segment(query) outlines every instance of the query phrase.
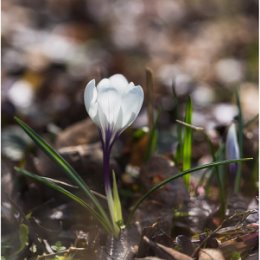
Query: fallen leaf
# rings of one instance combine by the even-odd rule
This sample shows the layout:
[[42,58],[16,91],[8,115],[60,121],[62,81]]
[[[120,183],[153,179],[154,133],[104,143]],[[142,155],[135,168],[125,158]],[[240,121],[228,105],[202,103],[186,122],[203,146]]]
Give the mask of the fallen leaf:
[[225,260],[224,256],[223,255],[220,250],[214,249],[201,249],[199,253],[199,260]]

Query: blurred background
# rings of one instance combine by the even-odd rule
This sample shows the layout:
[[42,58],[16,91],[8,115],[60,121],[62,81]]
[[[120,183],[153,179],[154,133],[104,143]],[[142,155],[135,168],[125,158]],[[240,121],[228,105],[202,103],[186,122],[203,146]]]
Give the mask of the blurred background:
[[134,0],[128,1],[106,0],[2,0],[2,129],[13,122],[13,116],[17,115],[30,121],[33,127],[44,129],[50,124],[63,128],[86,117],[82,93],[87,82],[94,78],[98,79],[122,72],[129,80],[141,85],[145,86],[145,68],[150,66],[155,76],[155,101],[169,111],[172,100],[168,101],[173,85],[178,96],[191,95],[195,106],[194,117],[195,123],[202,124],[209,123],[207,116],[200,113],[201,108],[211,112],[215,120],[228,125],[236,112],[231,104],[235,88],[240,88],[240,91],[245,119],[249,119],[258,113],[258,0],[245,1],[241,0],[213,0],[209,1],[197,0],[192,1],[186,0]]
[[[98,81],[102,78],[118,73],[124,74],[128,80],[146,87],[146,67],[151,68],[154,76],[154,107],[161,109],[158,127],[160,131],[158,147],[159,154],[173,153],[176,138],[171,131],[176,119],[177,95],[181,112],[185,104],[187,96],[191,96],[193,107],[193,124],[204,128],[211,138],[221,144],[225,138],[226,129],[238,113],[234,92],[239,91],[245,124],[253,119],[255,124],[251,124],[244,132],[244,156],[257,158],[258,150],[258,127],[255,119],[258,115],[258,0],[252,0],[129,0],[2,0],[2,195],[2,217],[4,240],[8,252],[13,253],[14,248],[19,248],[18,231],[22,223],[27,223],[32,215],[32,221],[37,220],[36,230],[41,230],[39,237],[47,237],[53,243],[60,240],[69,245],[75,238],[75,230],[84,230],[85,214],[75,214],[68,205],[68,201],[46,188],[17,176],[13,167],[17,164],[42,175],[60,179],[59,171],[39,151],[35,151],[30,140],[13,120],[14,116],[18,116],[56,147],[69,161],[84,177],[93,189],[99,191],[102,182],[101,169],[102,154],[99,145],[91,145],[99,140],[94,125],[87,118],[83,100],[83,93],[87,82],[94,78]],[[118,144],[121,158],[117,162],[123,172],[128,163],[141,166],[145,144],[134,147],[125,140],[123,148]],[[245,170],[244,191],[254,197],[257,193],[258,166],[256,161]],[[194,137],[193,160],[197,164],[205,163],[211,160],[204,139]],[[134,125],[139,127],[147,125],[146,104]],[[142,173],[144,186],[150,184]],[[89,175],[84,173],[95,173],[95,180]],[[26,258],[29,254],[27,249],[23,253]],[[175,192],[172,200],[177,200]],[[37,244],[37,238],[31,238]],[[45,252],[45,246],[39,252]]]

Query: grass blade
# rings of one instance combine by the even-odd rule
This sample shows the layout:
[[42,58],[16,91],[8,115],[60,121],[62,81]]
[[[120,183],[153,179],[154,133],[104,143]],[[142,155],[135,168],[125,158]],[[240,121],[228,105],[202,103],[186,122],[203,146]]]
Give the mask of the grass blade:
[[222,165],[233,163],[241,162],[251,160],[254,158],[242,158],[244,159],[234,160],[227,160],[216,162],[211,163],[189,169],[179,173],[171,177],[164,180],[158,184],[153,187],[142,196],[133,206],[131,210],[130,215],[128,220],[128,224],[130,222],[136,210],[145,199],[154,192],[156,191],[170,182],[176,179],[184,176],[193,172],[212,167],[216,167]]
[[113,199],[114,203],[115,219],[116,223],[120,226],[123,226],[123,220],[121,204],[120,198],[119,196],[117,183],[115,173],[114,171],[112,172],[113,176]]
[[[243,118],[241,105],[240,98],[238,90],[236,92],[236,101],[238,109],[238,139],[239,147],[240,157],[243,157],[243,133],[244,123]],[[234,190],[235,193],[238,193],[240,189],[240,184],[241,176],[242,172],[241,165],[238,165],[238,167],[236,175]]]
[[[181,162],[182,158],[182,128],[180,124],[177,124],[176,127],[177,143],[176,151],[175,156],[173,155],[174,160],[175,158],[175,162],[178,166]],[[174,107],[174,118],[177,119],[179,118],[179,106],[178,97],[174,87],[174,85],[172,85],[172,92],[175,106]]]
[[107,225],[103,220],[103,219],[98,212],[97,212],[90,206],[79,197],[75,195],[49,179],[46,178],[30,172],[26,170],[21,168],[15,167],[15,170],[19,173],[23,174],[23,175],[31,178],[59,192],[78,203],[79,204],[88,210],[92,215],[98,219],[98,220],[102,225],[105,229],[106,231],[111,232],[110,226]]
[[25,123],[21,120],[15,116],[15,120],[19,125],[27,134],[42,151],[60,167],[74,182],[76,184],[82,189],[91,200],[98,210],[100,214],[100,216],[108,223],[106,224],[110,224],[110,221],[105,212],[98,201],[84,181],[67,161],[52,148],[48,143],[31,128]]
[[[220,207],[219,211],[222,218],[223,217],[225,216],[226,206],[226,201],[225,182],[225,174],[224,176],[225,171],[223,170],[225,170],[223,165],[219,165],[221,166],[215,167],[216,171],[217,179],[219,185],[220,193]],[[213,160],[220,161],[220,160],[224,160],[225,156],[224,155],[224,144],[222,144],[216,154],[216,155],[214,154]]]
[[[189,127],[185,127],[184,131],[183,140],[183,171],[190,169],[191,165],[191,161],[192,143],[192,129]],[[186,105],[185,114],[185,123],[191,125],[192,121],[192,104],[190,96],[189,98]],[[184,176],[184,182],[188,190],[189,190],[190,178],[190,174],[188,174]]]
[[19,235],[20,245],[19,249],[15,252],[12,254],[16,256],[19,254],[24,250],[27,245],[28,247],[29,237],[29,230],[28,226],[22,223],[22,224],[19,225]]

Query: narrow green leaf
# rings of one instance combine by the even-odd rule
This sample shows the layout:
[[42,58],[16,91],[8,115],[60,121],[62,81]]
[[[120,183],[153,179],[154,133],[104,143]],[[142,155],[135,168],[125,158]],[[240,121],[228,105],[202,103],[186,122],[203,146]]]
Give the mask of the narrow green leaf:
[[[216,174],[216,172],[218,167],[214,167],[210,173],[210,175],[207,179],[206,181],[206,185],[204,185],[204,182],[209,169],[207,169],[200,179],[197,187],[203,185],[207,188],[206,189],[207,192],[208,184],[214,174]],[[202,131],[203,136],[208,145],[209,150],[212,158],[212,161],[220,161],[216,159],[215,152],[213,145],[208,135],[205,131]]]
[[[243,135],[244,123],[242,111],[240,98],[238,90],[236,92],[236,101],[238,109],[238,137],[239,149],[240,157],[243,157]],[[236,175],[234,190],[235,193],[238,193],[240,189],[240,183],[242,171],[241,166],[242,165],[238,165],[238,167]]]
[[123,221],[122,212],[121,203],[118,191],[117,183],[116,178],[114,170],[112,173],[113,177],[113,199],[114,203],[115,219],[116,223],[120,225],[121,226],[123,226]]
[[183,145],[182,130],[182,126],[179,124],[177,124],[177,136],[178,142],[176,151],[176,155],[175,157],[177,165],[179,165],[180,164],[182,160],[183,150]]
[[[218,183],[220,190],[220,211],[221,217],[223,217],[225,216],[226,206],[226,201],[225,182],[225,172],[224,165],[220,165],[217,167],[215,167],[217,178]],[[224,160],[225,157],[224,152],[224,148],[225,148],[224,144],[221,144],[216,154],[213,154],[213,160],[216,161],[220,161]]]
[[198,171],[204,169],[232,163],[237,162],[241,162],[251,160],[254,158],[242,158],[244,159],[234,160],[228,160],[217,162],[215,162],[192,168],[179,173],[171,177],[164,180],[158,184],[154,186],[141,197],[133,206],[131,210],[130,215],[128,220],[128,224],[130,222],[136,210],[144,200],[154,192],[156,191],[170,182],[187,174]]
[[[71,188],[78,189],[78,186],[72,185],[63,181],[62,181],[55,179],[43,176],[41,177],[43,178],[59,185]],[[91,190],[91,193],[95,195],[97,197],[106,201],[106,196],[105,196],[102,194],[95,191]]]
[[[189,127],[185,127],[184,131],[183,140],[183,169],[184,171],[191,168],[191,161],[192,141],[192,129]],[[185,114],[185,123],[190,124],[192,123],[192,104],[190,96],[189,98],[186,105]],[[190,177],[190,175],[188,174],[184,176],[184,182],[187,188],[189,189]]]
[[86,184],[84,181],[67,161],[52,148],[46,141],[31,128],[19,118],[15,117],[14,119],[19,125],[28,135],[41,150],[60,167],[74,182],[76,184],[82,189],[91,200],[98,210],[103,219],[107,222],[108,225],[110,225],[110,221],[97,199],[92,193],[90,189]]
[[73,194],[69,191],[60,186],[53,182],[49,179],[46,179],[46,178],[32,173],[26,170],[21,168],[15,167],[15,170],[19,173],[20,173],[37,181],[61,193],[69,198],[73,200],[88,210],[93,216],[97,218],[97,219],[102,225],[105,229],[107,231],[111,231],[111,229],[107,224],[99,213],[95,211],[92,207],[85,202],[79,197]]
[[111,188],[110,188],[106,190],[106,194],[108,206],[110,214],[110,216],[112,220],[113,228],[115,236],[118,237],[118,236],[120,232],[120,228],[116,221],[116,216],[115,207],[114,203],[113,196]]
[[[175,155],[173,155],[173,159],[174,158],[176,164],[178,165],[181,163],[182,157],[182,128],[180,124],[177,124],[176,127],[177,144],[176,151]],[[179,118],[180,118],[179,107],[179,103],[177,93],[176,93],[174,85],[172,84],[173,103],[174,104],[173,113],[174,111],[173,117],[174,115],[175,120]]]
[[16,255],[17,255],[23,251],[27,245],[29,241],[29,230],[28,226],[24,224],[20,224],[19,227],[19,234],[20,246],[18,250],[13,254]]

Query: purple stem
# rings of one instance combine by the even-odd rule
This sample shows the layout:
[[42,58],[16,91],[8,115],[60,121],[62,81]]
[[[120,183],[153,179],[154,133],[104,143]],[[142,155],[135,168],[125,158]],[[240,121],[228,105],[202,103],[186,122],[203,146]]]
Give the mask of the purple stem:
[[112,131],[109,129],[108,129],[105,134],[105,142],[102,137],[101,131],[99,131],[103,152],[103,170],[104,182],[105,190],[106,194],[109,190],[111,190],[110,170],[110,156],[112,147],[118,135],[116,134],[115,138],[112,139],[114,140],[111,140],[112,136]]
[[109,146],[107,145],[105,145],[103,151],[103,170],[104,182],[106,194],[108,190],[111,189],[110,176],[110,156],[111,150]]

